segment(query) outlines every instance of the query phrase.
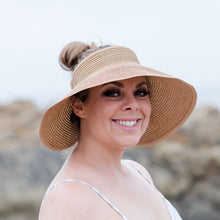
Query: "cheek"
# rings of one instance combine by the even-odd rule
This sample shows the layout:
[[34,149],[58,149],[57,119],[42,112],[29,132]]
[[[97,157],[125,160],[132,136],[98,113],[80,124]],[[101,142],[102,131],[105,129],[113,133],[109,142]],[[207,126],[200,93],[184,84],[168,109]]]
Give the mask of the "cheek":
[[146,110],[144,111],[151,112],[151,105],[150,100],[148,97],[145,101],[141,102],[141,108],[144,109]]
[[113,108],[109,105],[106,105],[106,104],[102,102],[98,102],[94,101],[90,106],[89,110],[88,108],[88,113],[87,115],[89,120],[94,121],[96,122],[94,123],[104,123],[107,119],[111,117],[112,109]]
[[149,100],[148,99],[146,104],[146,102],[142,103],[142,108],[141,106],[142,111],[145,116],[146,121],[149,122],[151,113],[151,105]]
[[95,104],[94,103],[94,107],[96,104],[97,111],[99,111],[100,115],[101,113],[104,118],[110,118],[119,110],[119,106],[118,102],[110,100],[101,100],[103,101]]
[[151,104],[149,100],[146,108],[148,113],[149,116],[151,113]]

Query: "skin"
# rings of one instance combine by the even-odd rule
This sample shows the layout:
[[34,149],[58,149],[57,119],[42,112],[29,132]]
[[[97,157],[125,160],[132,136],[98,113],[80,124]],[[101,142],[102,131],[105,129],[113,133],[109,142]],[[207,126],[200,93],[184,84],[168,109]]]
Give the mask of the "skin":
[[[78,179],[87,182],[92,185],[108,198],[129,220],[164,219],[170,219],[168,211],[162,198],[156,190],[125,160],[121,159],[126,148],[136,145],[148,127],[151,112],[151,108],[147,85],[144,77],[136,77],[129,79],[123,80],[98,86],[90,89],[88,97],[84,103],[77,99],[74,100],[73,107],[74,112],[80,119],[80,136],[77,148],[68,157],[62,168],[52,182],[51,185],[63,179]],[[78,183],[67,183],[59,185],[52,191],[48,195],[42,206],[40,216],[40,220],[77,219],[83,220],[88,218],[96,220],[111,219],[120,220],[121,218],[118,213],[99,197],[95,192],[85,185]],[[133,161],[136,165],[151,182],[152,180],[147,170],[137,163]],[[130,127],[120,125],[120,121],[133,121],[137,123]]]

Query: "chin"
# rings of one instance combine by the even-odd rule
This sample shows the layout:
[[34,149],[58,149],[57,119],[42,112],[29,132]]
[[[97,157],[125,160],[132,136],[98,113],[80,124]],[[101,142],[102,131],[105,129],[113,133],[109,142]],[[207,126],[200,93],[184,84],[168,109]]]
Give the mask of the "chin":
[[140,138],[136,139],[137,138],[126,138],[126,140],[121,140],[116,142],[118,146],[122,146],[121,147],[126,149],[127,148],[133,147],[137,145],[139,142]]

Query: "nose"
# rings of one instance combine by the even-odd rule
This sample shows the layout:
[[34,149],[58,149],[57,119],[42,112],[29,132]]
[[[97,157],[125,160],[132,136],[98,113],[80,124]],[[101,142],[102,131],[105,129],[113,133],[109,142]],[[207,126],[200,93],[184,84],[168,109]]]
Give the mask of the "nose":
[[125,98],[123,107],[123,111],[133,111],[131,112],[136,111],[139,109],[139,105],[136,99],[133,94],[131,95],[130,95],[126,97]]

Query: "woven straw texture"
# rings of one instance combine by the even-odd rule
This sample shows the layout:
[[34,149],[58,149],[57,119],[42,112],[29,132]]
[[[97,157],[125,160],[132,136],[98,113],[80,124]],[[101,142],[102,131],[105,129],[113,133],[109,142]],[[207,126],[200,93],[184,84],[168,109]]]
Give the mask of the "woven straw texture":
[[119,80],[140,76],[147,76],[147,80],[150,92],[150,100],[152,108],[150,122],[147,130],[140,140],[138,145],[145,146],[153,145],[174,133],[185,121],[195,107],[196,99],[196,91],[192,86],[181,80],[147,67],[141,66],[134,52],[129,49],[124,47],[115,46],[96,51],[80,63],[74,72],[72,83],[72,90],[66,97],[49,108],[44,114],[41,123],[40,132],[40,136],[44,144],[49,148],[56,151],[62,150],[71,146],[78,140],[79,134],[79,125],[77,121],[71,122],[72,106],[70,97],[80,91],[109,82]]

